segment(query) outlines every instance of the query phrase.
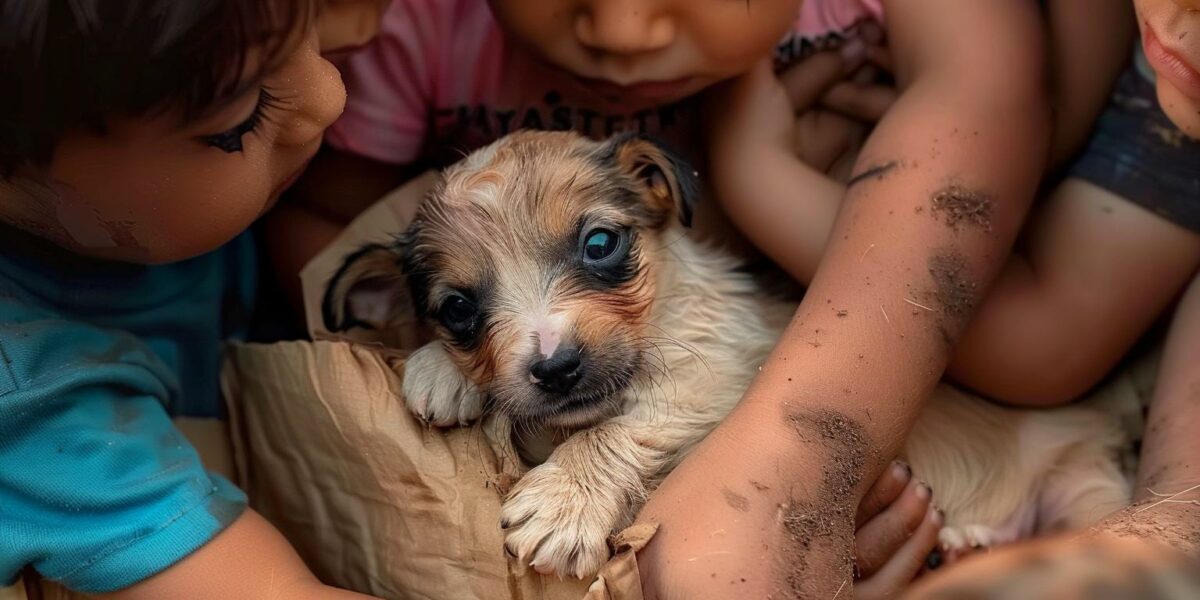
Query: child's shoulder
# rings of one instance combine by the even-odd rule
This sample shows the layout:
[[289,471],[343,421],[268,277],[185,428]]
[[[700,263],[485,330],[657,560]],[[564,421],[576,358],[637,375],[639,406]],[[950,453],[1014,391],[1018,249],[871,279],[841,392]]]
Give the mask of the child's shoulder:
[[176,407],[190,414],[215,414],[220,343],[223,336],[236,334],[238,316],[249,316],[254,290],[254,258],[248,237],[238,239],[219,251],[183,262],[160,266],[129,265],[84,258],[12,230],[3,230],[0,241],[0,347],[4,360],[0,367],[0,393],[19,389],[30,395],[51,389],[62,376],[93,380],[97,385],[110,381],[134,382],[142,391],[183,404]]
[[[217,383],[220,325],[231,309],[223,302],[234,263],[247,257],[230,249],[181,263],[153,267],[108,263],[80,257],[24,234],[0,227],[0,440],[0,505],[7,508],[0,530],[6,545],[0,556],[0,581],[9,581],[28,564],[46,577],[91,594],[126,587],[158,572],[195,550],[236,518],[245,505],[245,496],[227,481],[207,474],[195,452],[172,424],[171,413],[214,414],[218,407]],[[121,517],[96,521],[95,514]]]

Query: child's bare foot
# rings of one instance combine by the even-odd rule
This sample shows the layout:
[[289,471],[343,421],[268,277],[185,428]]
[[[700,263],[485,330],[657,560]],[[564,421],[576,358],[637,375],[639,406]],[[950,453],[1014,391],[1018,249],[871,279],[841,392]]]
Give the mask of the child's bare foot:
[[857,531],[855,537],[857,580],[855,584],[855,598],[868,599],[896,597],[926,567],[927,559],[935,549],[938,541],[938,533],[944,522],[942,514],[932,502],[932,491],[928,485],[913,478],[910,467],[897,460],[883,473],[864,497],[860,504],[856,518]]

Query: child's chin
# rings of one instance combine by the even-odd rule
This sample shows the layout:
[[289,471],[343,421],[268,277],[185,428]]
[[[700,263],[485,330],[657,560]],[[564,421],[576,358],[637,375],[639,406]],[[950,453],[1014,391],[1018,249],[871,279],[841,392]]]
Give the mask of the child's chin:
[[1184,134],[1193,139],[1200,140],[1200,100],[1193,99],[1185,95],[1160,76],[1157,86],[1158,99],[1164,111],[1171,120]]

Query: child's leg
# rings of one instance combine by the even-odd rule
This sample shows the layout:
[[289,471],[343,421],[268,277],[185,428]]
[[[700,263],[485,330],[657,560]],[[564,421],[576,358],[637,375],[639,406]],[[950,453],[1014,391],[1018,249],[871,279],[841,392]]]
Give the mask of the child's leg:
[[950,371],[952,377],[988,396],[1016,404],[1041,405],[1065,402],[1088,390],[1108,372],[1175,297],[1200,262],[1200,236],[1088,182],[1070,178],[1059,186],[1032,217],[1023,247],[1012,258],[959,343]]
[[[1200,309],[1200,275],[1193,280],[1180,304],[1171,327],[1158,377],[1143,444],[1135,498],[1148,501],[1162,498],[1159,494],[1171,495],[1200,484],[1200,416]],[[1200,501],[1200,488],[1179,496],[1176,500]],[[1200,528],[1200,506],[1192,511],[1196,528]]]
[[1196,369],[1200,350],[1200,276],[1190,286],[1179,306],[1168,337],[1145,433],[1137,483],[1134,490],[1136,504],[1109,518],[1098,528],[1104,533],[1145,539],[1168,544],[1194,557],[1200,556],[1200,436],[1200,369]]

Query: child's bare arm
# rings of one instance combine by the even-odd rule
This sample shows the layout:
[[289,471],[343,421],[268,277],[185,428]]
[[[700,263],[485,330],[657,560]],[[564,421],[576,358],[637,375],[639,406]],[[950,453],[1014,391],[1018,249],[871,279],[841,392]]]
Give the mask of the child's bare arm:
[[1013,404],[1039,406],[1060,404],[1080,396],[1102,379],[1179,294],[1200,262],[1200,235],[1093,184],[1072,177],[1055,188],[1030,219],[1019,253],[1014,253],[958,345],[948,375],[990,397]]
[[320,583],[282,536],[264,518],[248,510],[225,530],[203,547],[169,569],[145,581],[124,590],[99,597],[108,600],[157,600],[165,598],[188,598],[194,600],[223,600],[231,598],[252,598],[266,600],[367,600],[368,596],[329,587]]
[[[1053,191],[1033,217],[1020,252],[1013,255],[959,343],[949,372],[956,380],[998,400],[1025,405],[1059,404],[1080,395],[1099,380],[1171,301],[1200,260],[1200,237],[1093,185],[1069,179]],[[779,83],[768,77],[749,77],[726,95],[744,94],[759,103],[743,123],[713,123],[709,128],[734,142],[714,147],[715,188],[729,215],[763,251],[797,279],[809,283],[823,252],[846,187],[794,159],[781,134],[775,139],[751,134],[756,124],[760,129],[786,131],[789,121],[770,122],[772,96],[784,96]],[[1090,10],[1071,11],[1073,0],[1060,0],[1051,7],[1052,70],[1062,77],[1053,152],[1072,154],[1108,98],[1113,79],[1124,63],[1132,24],[1125,3],[1102,1]],[[803,66],[810,96],[821,91],[814,80],[838,74],[827,65]],[[1097,37],[1114,42],[1103,48],[1090,48]]]
[[1192,282],[1180,303],[1171,326],[1159,371],[1143,442],[1133,506],[1112,515],[1094,529],[1102,534],[1138,538],[1168,545],[1194,558],[1200,557],[1200,464],[1196,459],[1200,454],[1200,439],[1195,435],[1200,423],[1200,372],[1196,368],[1196,357],[1200,355],[1200,274]]
[[790,89],[778,80],[767,61],[708,97],[710,166],[714,190],[725,212],[738,228],[763,252],[774,260],[796,279],[806,283],[811,281],[826,245],[845,192],[845,187],[797,157],[794,110],[802,110],[816,100],[824,89],[842,76],[843,62],[836,53],[821,53],[792,68]]
[[1132,3],[1127,0],[1053,0],[1047,3],[1046,15],[1049,28],[1050,74],[1055,114],[1055,123],[1051,149],[1051,166],[1060,166],[1080,149],[1109,98],[1112,88],[1124,65],[1128,62],[1136,28]]
[[[727,598],[733,590],[749,598],[784,593],[807,597],[832,597],[851,577],[848,557],[854,504],[882,466],[877,457],[893,455],[946,364],[954,341],[1003,263],[1045,164],[1050,119],[1042,75],[1044,51],[1040,16],[1032,3],[973,0],[898,0],[887,3],[888,25],[902,94],[865,146],[857,173],[871,173],[852,186],[839,212],[829,248],[793,323],[739,407],[659,488],[640,518],[661,523],[659,533],[642,554],[648,597]],[[952,221],[954,207],[973,199],[984,201],[986,220]],[[723,487],[754,499],[748,512],[737,511],[723,502]],[[827,519],[828,527],[806,527],[805,518]]]
[[[1200,353],[1200,274],[1193,279],[1175,314],[1160,367],[1142,448],[1135,498],[1143,501],[1162,500],[1161,494],[1170,495],[1200,484],[1200,438],[1195,433],[1200,430],[1200,369],[1196,369],[1196,360]],[[1190,530],[1200,531],[1200,510],[1193,510]],[[1175,499],[1200,500],[1200,490],[1194,489],[1190,494]],[[1200,539],[1193,537],[1192,554],[1200,552]]]

